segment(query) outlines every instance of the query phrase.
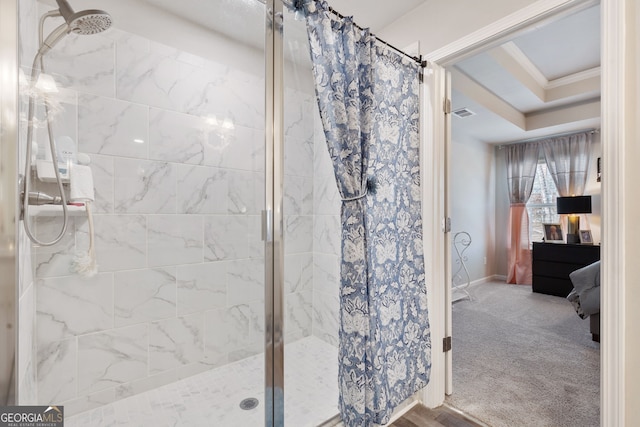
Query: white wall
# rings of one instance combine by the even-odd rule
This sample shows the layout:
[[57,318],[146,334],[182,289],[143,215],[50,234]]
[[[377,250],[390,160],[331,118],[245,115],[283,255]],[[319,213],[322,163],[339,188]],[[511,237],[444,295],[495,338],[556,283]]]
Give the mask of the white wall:
[[[451,169],[450,194],[452,226],[452,239],[457,231],[467,231],[471,236],[472,242],[464,254],[469,259],[465,262],[469,272],[471,281],[481,279],[496,274],[495,244],[495,160],[492,146],[456,132],[456,126],[453,127],[451,154]],[[452,247],[452,270],[455,275],[459,265],[455,261],[459,258]]]

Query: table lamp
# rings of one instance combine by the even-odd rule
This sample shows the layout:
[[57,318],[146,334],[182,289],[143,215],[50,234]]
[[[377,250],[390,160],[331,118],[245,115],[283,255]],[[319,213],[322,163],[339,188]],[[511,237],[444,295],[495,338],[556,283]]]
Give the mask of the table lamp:
[[579,235],[580,224],[579,223],[580,219],[579,214],[586,214],[592,212],[591,200],[591,196],[574,196],[570,197],[557,197],[557,214],[568,214],[568,222],[567,243],[571,243],[575,244],[580,242]]

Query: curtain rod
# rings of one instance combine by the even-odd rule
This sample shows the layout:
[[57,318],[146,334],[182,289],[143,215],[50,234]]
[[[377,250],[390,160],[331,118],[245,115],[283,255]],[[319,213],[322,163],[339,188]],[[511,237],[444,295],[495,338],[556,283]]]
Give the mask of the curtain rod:
[[[422,55],[417,56],[413,56],[394,46],[374,34],[372,34],[375,39],[379,42],[394,50],[400,54],[409,58],[419,64],[423,69],[428,65],[427,61],[423,59]],[[341,19],[346,19],[345,15],[342,14],[330,6],[328,6],[328,10],[337,17]],[[294,0],[290,2],[295,10],[300,10],[302,5],[300,0]],[[364,30],[365,29],[353,21],[353,25],[360,30]]]
[[[418,63],[421,67],[425,68],[427,65],[427,61],[423,60],[421,55],[417,56],[413,56],[394,46],[374,34],[372,34],[378,42],[383,44],[401,54],[413,60]],[[346,17],[334,9],[329,5],[329,11],[341,19],[345,19]],[[360,30],[364,30],[364,28],[354,22],[353,21],[354,26]]]
[[584,130],[577,131],[573,131],[562,133],[533,138],[522,140],[509,142],[499,145],[498,148],[501,149],[505,147],[505,146],[524,143],[540,141],[548,139],[561,137],[575,135],[583,133],[587,133],[595,134],[599,133],[600,129],[598,128],[593,128]]

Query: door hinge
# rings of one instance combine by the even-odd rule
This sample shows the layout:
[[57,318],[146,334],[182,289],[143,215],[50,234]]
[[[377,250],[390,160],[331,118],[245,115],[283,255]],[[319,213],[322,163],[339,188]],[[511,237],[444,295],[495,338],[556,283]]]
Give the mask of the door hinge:
[[442,221],[442,230],[444,233],[448,233],[451,232],[451,218],[449,217],[444,217]]
[[452,347],[452,337],[450,336],[443,338],[443,352],[446,352],[451,351]]
[[445,98],[443,104],[443,110],[445,114],[451,114],[452,110],[451,100],[447,98]]

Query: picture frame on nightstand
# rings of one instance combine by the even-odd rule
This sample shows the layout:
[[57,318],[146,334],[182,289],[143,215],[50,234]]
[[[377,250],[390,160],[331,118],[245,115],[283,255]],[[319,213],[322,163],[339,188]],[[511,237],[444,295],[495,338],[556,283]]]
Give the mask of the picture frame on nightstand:
[[543,223],[545,242],[558,243],[564,243],[561,224],[557,223]]
[[593,245],[593,240],[592,235],[590,230],[579,230],[579,234],[580,244]]

